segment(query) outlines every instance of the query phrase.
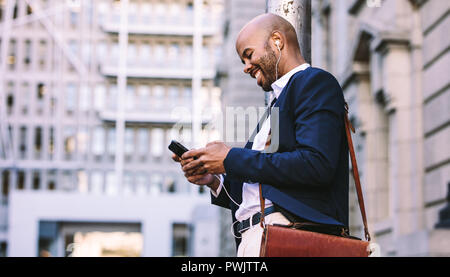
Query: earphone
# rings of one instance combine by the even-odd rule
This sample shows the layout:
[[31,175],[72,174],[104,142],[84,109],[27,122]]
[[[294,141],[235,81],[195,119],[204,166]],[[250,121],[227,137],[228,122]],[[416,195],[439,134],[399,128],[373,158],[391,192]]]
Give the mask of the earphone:
[[278,80],[278,65],[280,61],[281,57],[281,50],[279,44],[280,46],[280,42],[279,40],[275,40],[275,44],[277,47],[280,53],[280,55],[277,61],[276,66],[276,80]]

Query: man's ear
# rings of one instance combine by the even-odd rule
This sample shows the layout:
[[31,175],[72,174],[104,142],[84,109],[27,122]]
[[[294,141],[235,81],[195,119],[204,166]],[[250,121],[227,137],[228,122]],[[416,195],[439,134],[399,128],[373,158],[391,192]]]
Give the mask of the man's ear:
[[280,32],[276,31],[274,31],[271,36],[271,38],[275,47],[279,49],[281,51],[284,47],[284,40]]

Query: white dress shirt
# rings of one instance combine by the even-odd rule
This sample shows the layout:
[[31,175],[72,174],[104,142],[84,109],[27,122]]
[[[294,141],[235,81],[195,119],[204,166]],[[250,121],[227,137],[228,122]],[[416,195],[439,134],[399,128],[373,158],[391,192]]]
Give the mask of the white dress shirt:
[[[237,221],[242,221],[249,218],[254,214],[260,211],[259,183],[244,183],[243,186],[242,202],[235,214]],[[298,72],[307,69],[311,65],[304,63],[285,74],[271,85],[272,89],[273,89],[269,103],[272,103],[273,99],[278,98],[291,77]],[[265,149],[265,145],[270,131],[270,114],[265,121],[257,134],[254,138],[252,149],[253,150],[261,151]],[[220,174],[220,184],[216,192],[212,191],[212,193],[216,198],[219,194],[223,185],[223,176]],[[265,206],[267,208],[273,205],[270,200],[266,199]]]

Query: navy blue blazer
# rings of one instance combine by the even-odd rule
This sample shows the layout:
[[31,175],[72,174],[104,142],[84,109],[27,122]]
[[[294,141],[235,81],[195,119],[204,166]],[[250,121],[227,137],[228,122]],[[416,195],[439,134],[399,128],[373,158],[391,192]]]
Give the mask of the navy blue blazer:
[[[224,165],[226,172],[224,176],[224,186],[236,202],[242,203],[242,191],[243,183],[248,181],[261,183],[263,197],[304,219],[319,223],[348,226],[349,163],[348,158],[348,147],[346,139],[344,120],[345,109],[343,92],[337,80],[329,73],[320,69],[311,67],[303,71],[298,72],[291,77],[274,106],[279,108],[279,120],[271,120],[272,135],[276,127],[279,132],[278,148],[274,154],[251,150],[252,142],[248,142],[244,148],[232,148],[224,161]],[[238,208],[228,197],[222,188],[217,198],[212,195],[212,203],[232,210],[232,221],[235,222],[235,213]],[[241,242],[237,239],[237,245]]]

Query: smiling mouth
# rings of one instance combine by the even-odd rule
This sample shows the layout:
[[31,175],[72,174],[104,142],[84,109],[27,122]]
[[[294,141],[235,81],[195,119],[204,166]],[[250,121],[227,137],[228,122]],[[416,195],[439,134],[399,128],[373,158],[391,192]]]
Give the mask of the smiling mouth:
[[261,79],[260,77],[262,77],[261,69],[259,68],[255,69],[251,74],[251,76],[257,80],[257,84],[260,85]]

